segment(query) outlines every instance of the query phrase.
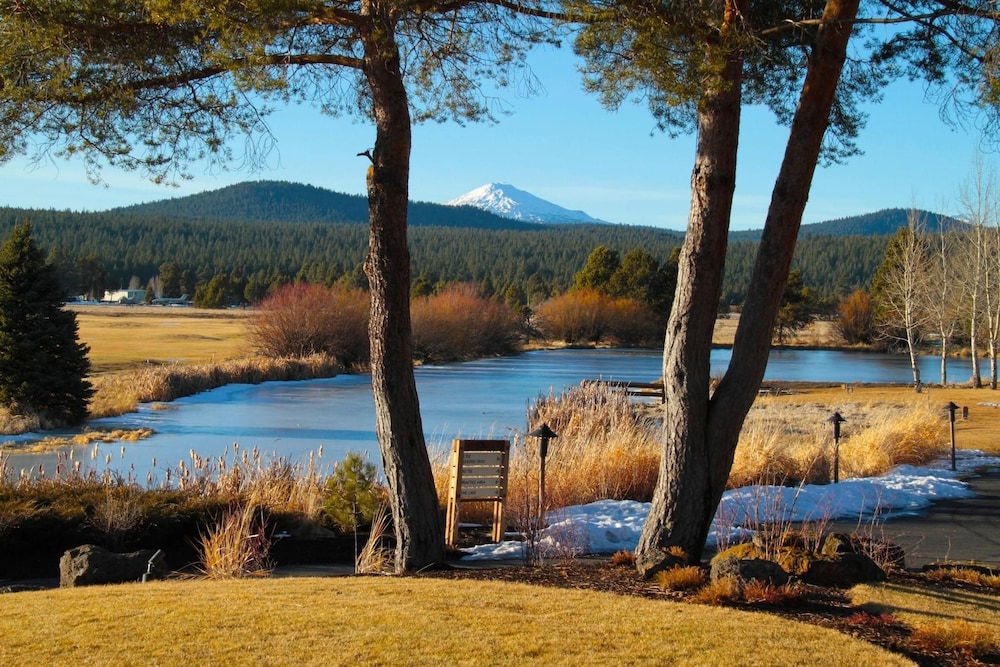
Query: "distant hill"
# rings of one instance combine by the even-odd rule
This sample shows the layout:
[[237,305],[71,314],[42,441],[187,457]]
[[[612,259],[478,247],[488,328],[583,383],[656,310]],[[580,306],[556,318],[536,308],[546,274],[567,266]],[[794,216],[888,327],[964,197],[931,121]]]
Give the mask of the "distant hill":
[[[309,185],[276,181],[258,181],[237,184],[193,195],[114,209],[108,213],[136,217],[148,217],[211,221],[241,221],[298,223],[315,222],[368,224],[368,198],[360,195],[348,195]],[[502,230],[539,229],[539,224],[506,218],[469,206],[457,207],[421,202],[410,202],[408,221],[411,226],[436,226]]]
[[[0,208],[0,236],[8,233],[18,219],[31,221],[38,243],[58,256],[70,283],[82,282],[81,293],[97,282],[112,287],[148,283],[168,261],[190,276],[189,292],[219,273],[265,288],[289,280],[364,282],[361,272],[368,241],[366,198],[293,183],[262,181],[249,182],[195,195],[99,212],[85,212]],[[510,290],[526,293],[535,302],[567,290],[595,247],[603,245],[623,255],[640,247],[662,264],[684,240],[681,232],[655,227],[600,223],[546,224],[508,219],[470,207],[455,207],[426,203],[411,203],[409,234],[413,280],[431,284],[473,280],[498,297]],[[803,226],[793,262],[817,297],[830,300],[868,286],[881,261],[890,235],[906,223],[907,209],[892,209],[861,216]],[[761,230],[731,234],[722,289],[723,303],[741,304],[751,277]],[[927,229],[964,224],[946,216],[923,212]]]
[[[163,219],[240,222],[244,221],[289,223],[329,223],[366,224],[368,219],[368,205],[366,196],[344,194],[310,185],[278,181],[249,181],[202,193],[113,209],[105,213],[133,218],[149,217]],[[412,226],[433,226],[501,230],[536,230],[547,225],[537,222],[538,217],[519,220],[479,208],[480,204],[471,205],[437,204],[426,202],[410,202],[408,223]],[[819,236],[888,236],[907,224],[908,209],[897,208],[801,226],[800,238]],[[965,224],[955,218],[926,211],[919,211],[925,230],[933,232],[943,226],[951,228]],[[760,229],[730,232],[730,241],[759,241]]]
[[[842,237],[849,236],[888,236],[896,233],[899,228],[907,226],[911,209],[895,208],[885,209],[871,213],[805,225],[800,228],[799,238],[822,236]],[[943,227],[947,230],[958,228],[966,225],[961,221],[945,215],[921,210],[917,210],[923,229],[928,232],[936,232]],[[759,241],[762,230],[752,230],[732,232],[729,237],[731,241]]]

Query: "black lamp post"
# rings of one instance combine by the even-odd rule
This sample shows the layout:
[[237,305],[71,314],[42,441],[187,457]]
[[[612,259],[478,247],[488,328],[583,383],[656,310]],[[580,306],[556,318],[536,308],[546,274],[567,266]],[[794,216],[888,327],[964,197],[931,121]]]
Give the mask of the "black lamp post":
[[950,431],[951,461],[951,470],[953,471],[957,470],[956,463],[955,428],[956,410],[960,407],[952,401],[943,407],[949,411]]
[[841,436],[840,429],[840,425],[846,421],[838,412],[834,412],[827,420],[833,424],[834,451],[833,464],[833,483],[839,483],[839,441]]
[[543,423],[540,427],[526,434],[528,437],[535,437],[540,439],[540,446],[539,450],[540,458],[539,489],[538,495],[539,497],[538,520],[540,528],[544,527],[545,503],[545,460],[547,456],[549,440],[559,436],[551,430],[547,423]]

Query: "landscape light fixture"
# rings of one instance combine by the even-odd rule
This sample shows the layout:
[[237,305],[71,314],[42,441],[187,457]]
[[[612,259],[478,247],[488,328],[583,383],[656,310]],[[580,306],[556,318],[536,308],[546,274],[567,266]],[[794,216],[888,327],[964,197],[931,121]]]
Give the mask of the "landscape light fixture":
[[543,423],[541,426],[526,434],[529,437],[540,438],[539,456],[540,462],[539,485],[538,526],[540,530],[544,526],[545,502],[545,460],[547,456],[549,441],[559,436],[549,427],[547,423]]
[[956,410],[960,407],[951,401],[944,407],[949,411],[950,431],[951,459],[951,470],[956,472],[956,456],[955,433],[955,428]]
[[833,423],[834,452],[833,463],[833,483],[839,483],[839,441],[841,436],[840,429],[840,425],[847,421],[838,412],[834,412],[826,421]]

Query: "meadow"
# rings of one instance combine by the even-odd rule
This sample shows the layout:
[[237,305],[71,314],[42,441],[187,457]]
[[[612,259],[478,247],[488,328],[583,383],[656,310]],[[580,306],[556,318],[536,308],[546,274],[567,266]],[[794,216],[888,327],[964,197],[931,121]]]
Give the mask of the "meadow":
[[92,373],[97,376],[113,372],[128,371],[148,365],[210,363],[247,356],[250,352],[247,342],[247,321],[252,312],[244,310],[207,310],[182,307],[142,306],[75,306],[69,306],[77,315],[80,340],[90,346]]

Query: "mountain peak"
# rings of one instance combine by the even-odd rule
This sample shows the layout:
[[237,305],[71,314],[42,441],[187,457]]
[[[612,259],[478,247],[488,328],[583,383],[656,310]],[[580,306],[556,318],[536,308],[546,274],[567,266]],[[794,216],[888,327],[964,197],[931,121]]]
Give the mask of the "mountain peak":
[[472,206],[507,218],[538,223],[604,223],[580,210],[571,210],[552,203],[506,183],[489,183],[444,203],[449,206]]

